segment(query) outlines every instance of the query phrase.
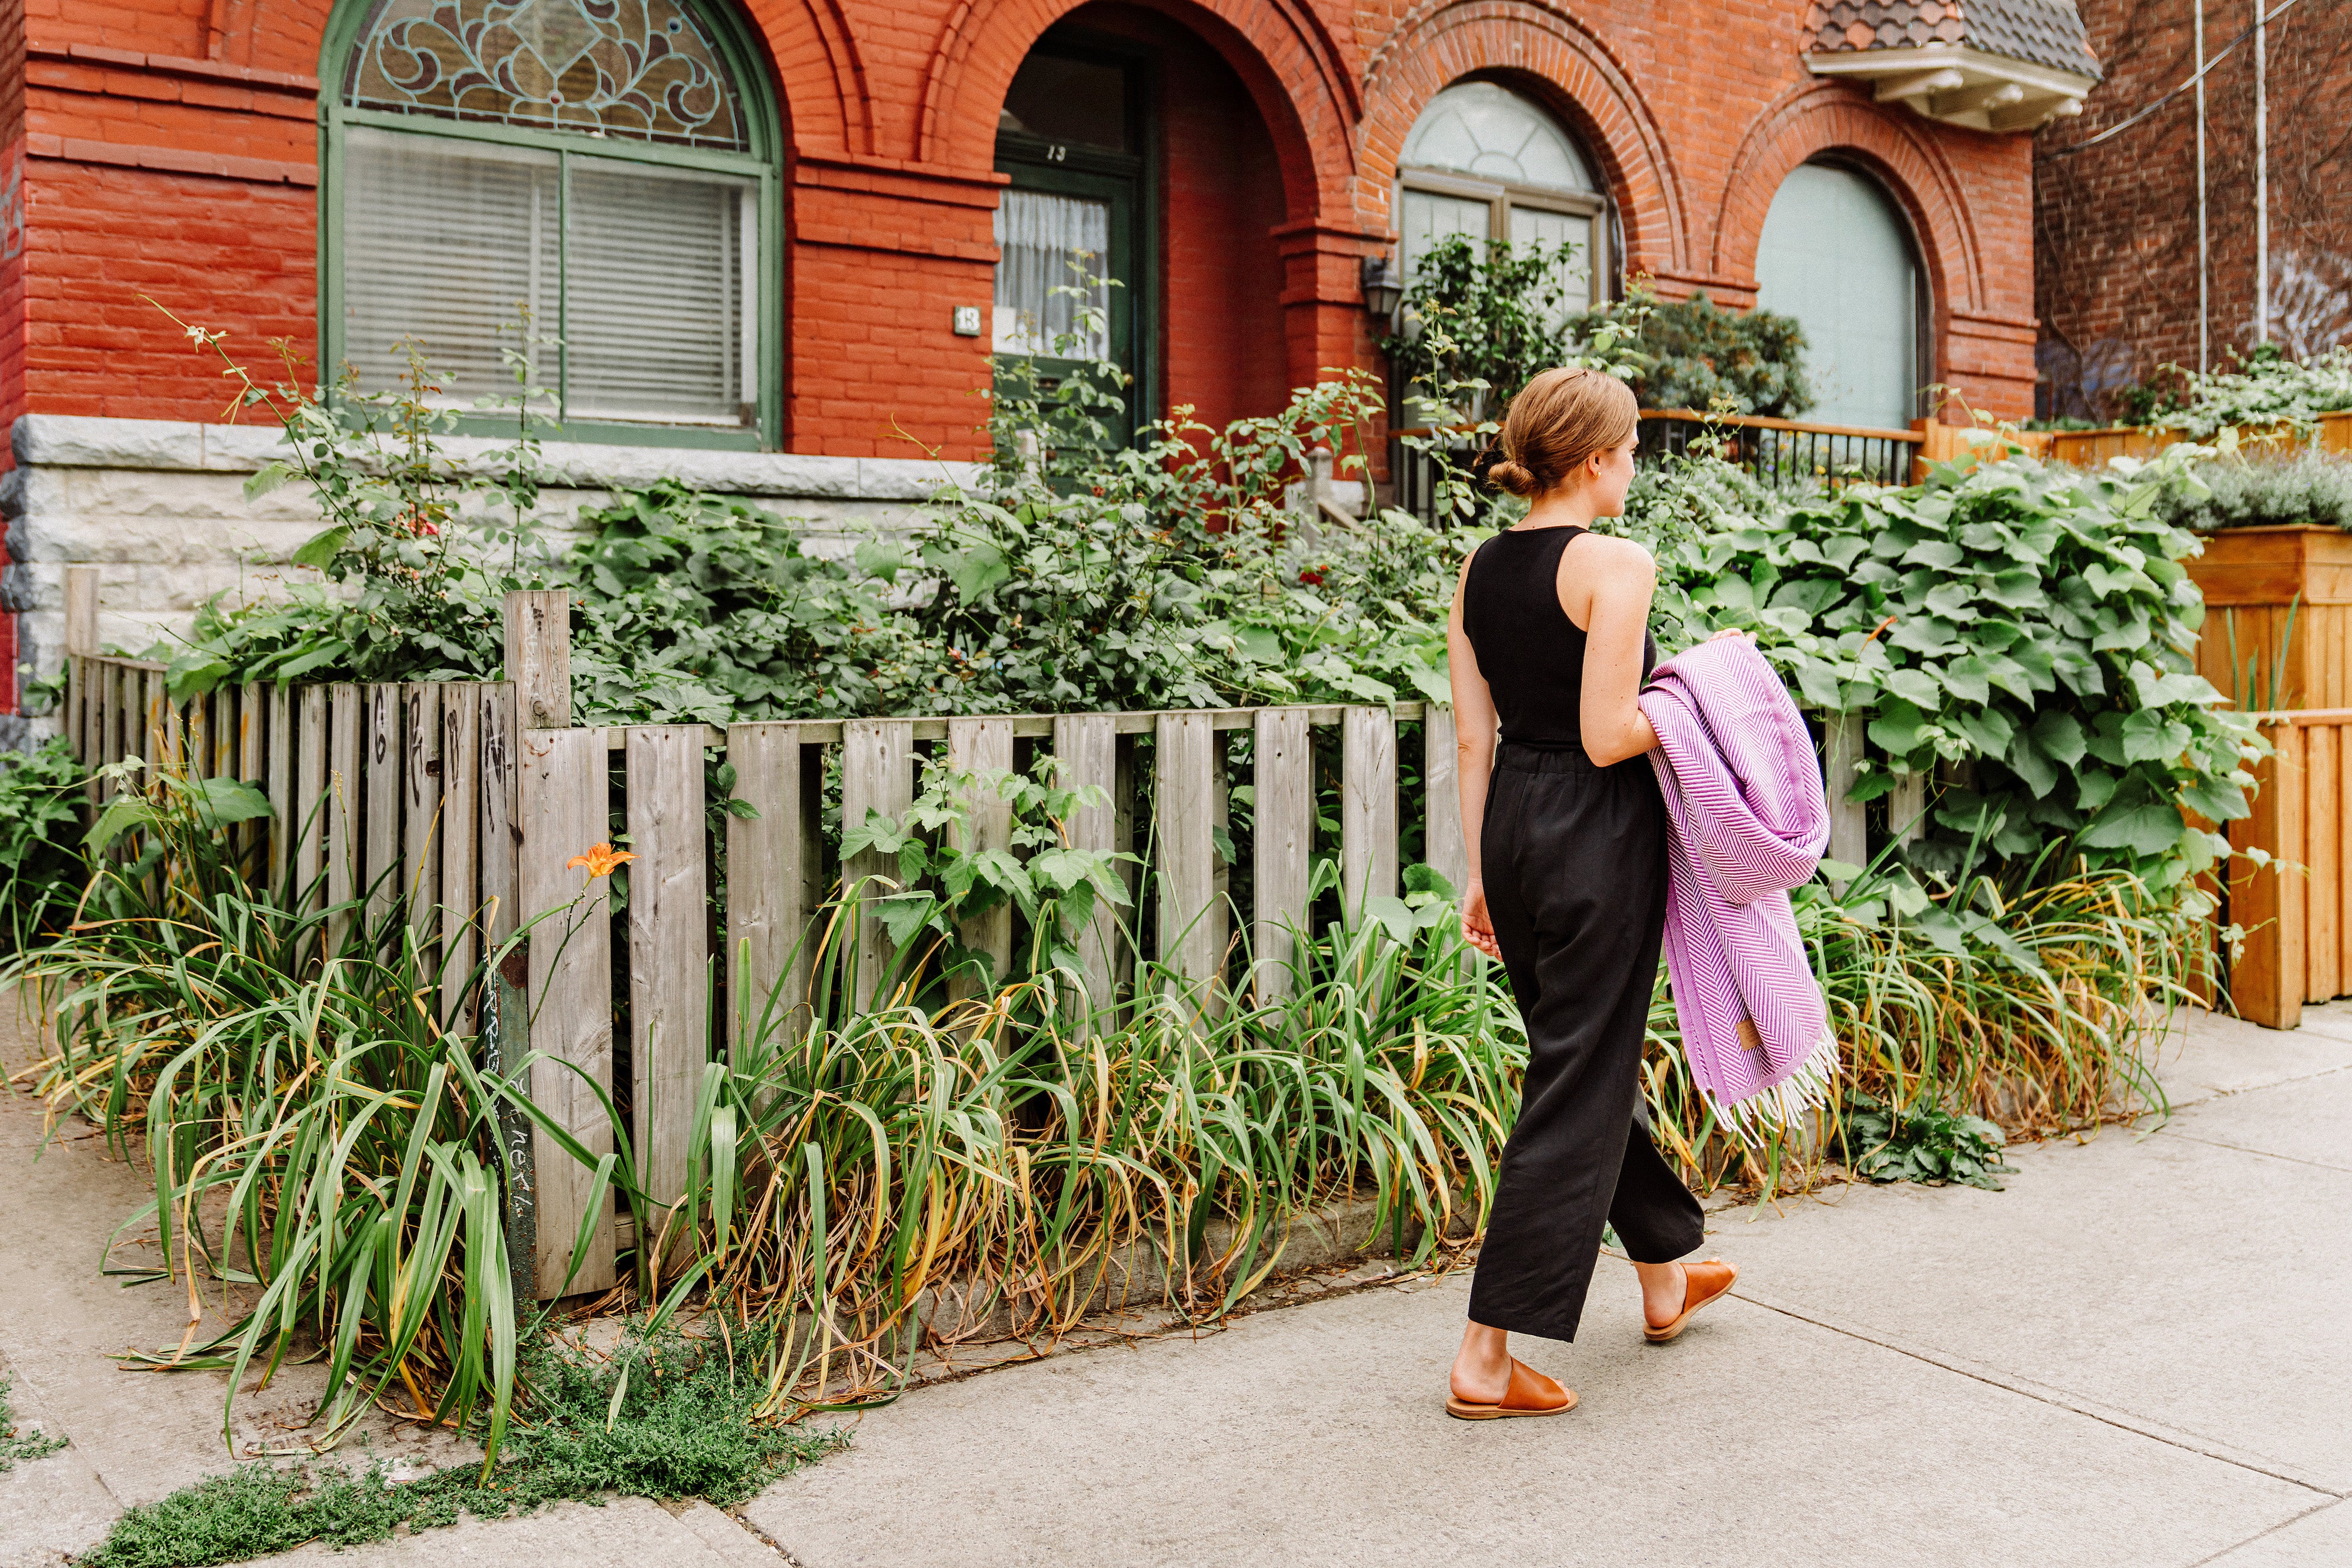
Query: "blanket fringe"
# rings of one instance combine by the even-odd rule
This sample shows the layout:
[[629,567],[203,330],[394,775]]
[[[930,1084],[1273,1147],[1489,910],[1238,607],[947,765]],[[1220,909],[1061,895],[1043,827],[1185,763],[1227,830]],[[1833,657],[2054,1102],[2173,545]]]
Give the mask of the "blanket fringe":
[[1801,1062],[1776,1084],[1736,1102],[1724,1103],[1701,1085],[1701,1092],[1720,1120],[1746,1143],[1764,1142],[1771,1127],[1791,1125],[1809,1111],[1829,1103],[1842,1065],[1834,1031],[1825,1028],[1822,1039]]

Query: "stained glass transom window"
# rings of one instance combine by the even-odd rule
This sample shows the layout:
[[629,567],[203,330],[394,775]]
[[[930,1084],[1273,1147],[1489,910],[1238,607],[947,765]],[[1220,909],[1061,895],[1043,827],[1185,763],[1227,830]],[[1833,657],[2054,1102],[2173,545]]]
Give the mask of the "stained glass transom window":
[[713,39],[683,0],[379,0],[351,57],[341,96],[349,107],[544,130],[562,130],[740,152],[751,148],[745,117]]

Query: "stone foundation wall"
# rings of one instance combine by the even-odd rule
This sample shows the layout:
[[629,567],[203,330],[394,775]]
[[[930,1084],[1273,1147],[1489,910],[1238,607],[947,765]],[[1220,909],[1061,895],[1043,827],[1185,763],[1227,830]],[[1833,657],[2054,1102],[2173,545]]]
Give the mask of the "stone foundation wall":
[[[0,517],[5,523],[9,561],[0,576],[0,607],[18,615],[18,656],[30,678],[53,678],[63,660],[65,567],[87,563],[100,566],[99,643],[135,653],[188,632],[198,606],[215,594],[259,599],[281,592],[289,580],[319,580],[316,572],[287,565],[290,554],[322,526],[318,509],[299,480],[253,500],[243,494],[247,477],[287,451],[278,429],[27,413],[13,427],[15,469],[0,476]],[[559,547],[583,507],[604,503],[613,490],[672,478],[768,509],[803,524],[814,551],[844,554],[867,529],[905,530],[918,522],[917,504],[944,482],[970,483],[975,465],[917,460],[715,452],[690,449],[548,444],[541,453],[551,481],[539,508],[550,544]],[[0,744],[18,745],[56,727],[48,720],[0,717]],[[443,446],[460,460],[478,458],[502,444],[477,438],[450,438]]]

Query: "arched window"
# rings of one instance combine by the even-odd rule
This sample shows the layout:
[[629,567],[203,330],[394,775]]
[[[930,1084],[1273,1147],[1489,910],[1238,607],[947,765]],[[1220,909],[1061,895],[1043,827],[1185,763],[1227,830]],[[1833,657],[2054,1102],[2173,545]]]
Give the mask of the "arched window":
[[1433,97],[1410,131],[1400,159],[1398,211],[1403,270],[1409,278],[1417,257],[1444,237],[1461,233],[1477,240],[1507,239],[1516,246],[1567,241],[1577,246],[1562,279],[1565,310],[1580,310],[1610,295],[1604,200],[1586,162],[1562,129],[1541,108],[1498,84],[1475,80],[1449,87]]
[[1762,230],[1756,264],[1759,308],[1796,318],[1805,335],[1804,366],[1817,402],[1806,417],[1822,422],[1897,429],[1906,427],[1917,411],[1922,382],[1922,280],[1906,221],[1875,181],[1853,169],[1832,163],[1807,163],[1792,171],[1773,196]]
[[325,361],[351,363],[363,386],[386,386],[405,368],[399,340],[417,339],[459,407],[517,387],[504,351],[526,347],[516,325],[527,315],[534,337],[530,382],[551,393],[555,413],[574,438],[772,444],[777,432],[780,290],[778,132],[751,52],[728,15],[691,0],[362,0],[345,6],[331,43],[322,232]]

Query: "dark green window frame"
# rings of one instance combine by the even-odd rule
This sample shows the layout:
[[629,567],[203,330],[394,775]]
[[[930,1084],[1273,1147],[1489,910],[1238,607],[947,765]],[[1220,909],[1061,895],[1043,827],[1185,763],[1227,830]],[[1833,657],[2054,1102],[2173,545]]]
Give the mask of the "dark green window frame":
[[[320,380],[331,382],[345,360],[343,241],[344,149],[347,130],[357,127],[552,152],[561,160],[560,191],[568,195],[572,156],[731,174],[756,182],[756,273],[750,303],[756,311],[757,408],[752,425],[737,427],[652,422],[561,421],[548,438],[586,443],[772,451],[782,446],[783,296],[782,130],[763,59],[732,5],[709,0],[683,0],[705,24],[739,93],[751,146],[744,153],[577,132],[548,131],[436,116],[352,109],[341,102],[348,55],[357,45],[375,0],[339,0],[321,50],[319,256]],[[513,429],[512,416],[464,414],[458,427],[470,433],[492,434]],[[565,369],[560,362],[554,384],[565,386]],[[553,334],[565,336],[560,314]],[[559,225],[569,215],[559,205]]]
[[[1160,415],[1160,153],[1157,74],[1150,53],[1128,40],[1072,29],[1057,31],[1034,47],[1033,53],[1117,65],[1128,73],[1131,152],[1121,152],[1000,130],[995,141],[995,166],[1013,188],[1109,201],[1112,233],[1108,274],[1124,284],[1109,290],[1108,329],[1112,357],[1131,371],[1126,437]],[[1082,362],[1030,355],[1041,378],[1052,380],[1081,368]],[[1015,356],[998,354],[998,363]]]

